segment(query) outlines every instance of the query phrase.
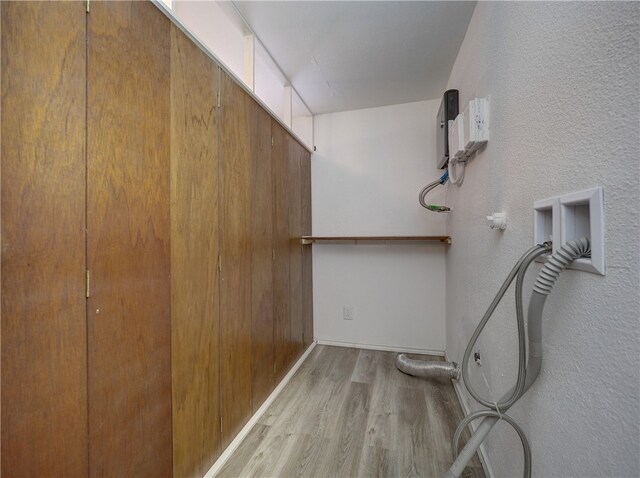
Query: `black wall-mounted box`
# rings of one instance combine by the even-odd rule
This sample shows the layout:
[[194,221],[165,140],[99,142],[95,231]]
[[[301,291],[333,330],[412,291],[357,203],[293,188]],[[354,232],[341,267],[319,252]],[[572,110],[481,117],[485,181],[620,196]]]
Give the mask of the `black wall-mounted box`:
[[447,167],[449,158],[448,135],[449,126],[448,122],[455,119],[459,112],[458,94],[458,90],[452,89],[445,92],[441,103],[439,109],[437,117],[437,165],[439,169],[444,169]]

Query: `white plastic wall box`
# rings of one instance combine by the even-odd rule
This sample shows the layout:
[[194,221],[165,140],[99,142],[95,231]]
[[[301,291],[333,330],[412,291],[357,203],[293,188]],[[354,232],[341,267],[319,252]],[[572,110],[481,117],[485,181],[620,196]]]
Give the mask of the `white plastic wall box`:
[[449,126],[449,151],[452,162],[466,162],[478,149],[486,144],[489,138],[489,104],[487,98],[475,98],[469,102],[467,106],[455,119]]
[[552,238],[554,252],[563,244],[570,240],[585,236],[589,238],[591,245],[591,258],[580,258],[574,261],[567,268],[605,275],[604,220],[604,196],[602,187],[594,188],[534,202],[534,243],[539,244]]
[[591,258],[581,258],[574,261],[568,268],[605,275],[604,230],[604,198],[602,186],[561,196],[560,201],[561,243],[584,236],[590,238],[591,248]]
[[501,231],[505,230],[507,226],[507,220],[506,213],[502,212],[495,212],[488,216],[486,216],[487,224],[491,229],[497,229]]
[[456,162],[462,158],[465,152],[464,147],[464,135],[465,117],[464,113],[460,113],[450,125],[449,132],[449,145],[450,161]]
[[463,143],[465,151],[464,157],[468,158],[477,150],[486,144],[489,138],[489,101],[485,98],[476,98],[470,101],[464,112],[465,118],[465,126],[463,132],[464,136]]

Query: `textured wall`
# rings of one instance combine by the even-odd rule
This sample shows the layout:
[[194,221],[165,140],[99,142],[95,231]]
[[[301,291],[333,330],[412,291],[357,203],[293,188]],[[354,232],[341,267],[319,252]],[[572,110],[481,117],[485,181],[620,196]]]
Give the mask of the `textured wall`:
[[[417,195],[423,185],[439,177],[441,173],[435,166],[436,115],[440,100],[436,100],[315,116],[314,139],[317,149],[312,162],[313,234],[319,236],[413,235],[443,235],[446,227],[446,217],[425,210],[418,204]],[[441,244],[361,243],[357,245],[313,245],[314,275],[314,324],[316,337],[320,340],[375,346],[443,351],[445,344],[445,246]],[[343,321],[343,304],[354,307],[354,321]],[[439,197],[435,193],[428,198],[437,203]]]
[[[454,241],[447,254],[447,351],[450,359],[461,360],[467,341],[510,268],[533,240],[533,201],[602,184],[605,198],[607,276],[571,271],[563,273],[547,302],[543,327],[545,356],[541,376],[523,399],[509,412],[523,427],[532,445],[534,475],[543,477],[588,476],[627,477],[640,475],[639,304],[640,111],[639,20],[640,3],[478,3],[450,78],[449,88],[459,88],[462,101],[477,96],[491,97],[491,139],[487,148],[468,164],[463,187],[447,186],[447,200],[453,209],[448,226]],[[488,389],[498,399],[515,380],[517,354],[513,298],[511,290],[480,340],[483,367],[473,366],[473,380],[482,391]],[[519,441],[507,425],[498,425],[487,441],[488,457],[496,476],[520,476],[522,464]],[[486,228],[484,216],[495,211],[506,211],[510,225],[503,234]]]

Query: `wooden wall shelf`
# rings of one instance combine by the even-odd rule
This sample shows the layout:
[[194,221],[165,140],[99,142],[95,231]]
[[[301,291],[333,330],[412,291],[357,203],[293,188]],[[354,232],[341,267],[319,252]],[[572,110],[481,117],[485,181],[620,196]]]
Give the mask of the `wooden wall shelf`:
[[447,244],[451,244],[451,236],[336,236],[332,237],[326,236],[302,236],[301,241],[302,245],[324,242],[328,243],[337,242],[343,242],[348,241],[353,242],[392,241],[396,242],[409,241],[413,242],[420,241],[434,241]]

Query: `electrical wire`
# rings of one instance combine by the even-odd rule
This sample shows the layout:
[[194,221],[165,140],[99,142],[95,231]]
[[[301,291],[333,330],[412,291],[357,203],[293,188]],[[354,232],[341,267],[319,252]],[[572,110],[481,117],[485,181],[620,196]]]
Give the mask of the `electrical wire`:
[[[452,158],[449,162],[450,179],[452,184],[460,186],[464,180],[466,163],[453,159]],[[456,171],[456,165],[460,165],[458,164],[462,164],[462,171],[458,177]]]
[[419,202],[421,206],[433,212],[449,212],[450,208],[446,206],[442,206],[430,204],[425,203],[425,198],[428,193],[440,185],[444,185],[449,178],[449,174],[447,170],[445,172],[439,179],[432,182],[428,184],[420,191],[419,196]]

